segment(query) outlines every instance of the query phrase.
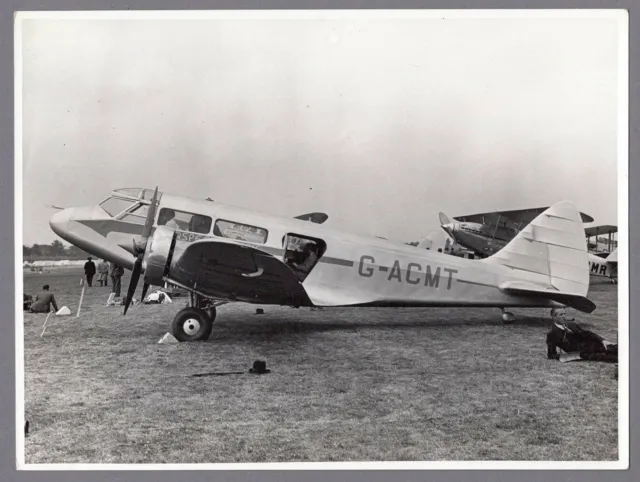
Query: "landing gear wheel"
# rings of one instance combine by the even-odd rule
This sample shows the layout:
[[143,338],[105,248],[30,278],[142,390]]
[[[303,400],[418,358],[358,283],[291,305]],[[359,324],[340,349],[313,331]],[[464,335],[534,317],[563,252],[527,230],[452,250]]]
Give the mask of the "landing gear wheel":
[[505,311],[506,310],[502,309],[502,313],[501,317],[504,324],[512,324],[515,320],[515,315],[513,315],[513,313]]
[[175,338],[180,341],[206,341],[210,336],[212,329],[212,320],[204,310],[192,307],[188,307],[181,310],[175,317],[172,323],[172,333]]

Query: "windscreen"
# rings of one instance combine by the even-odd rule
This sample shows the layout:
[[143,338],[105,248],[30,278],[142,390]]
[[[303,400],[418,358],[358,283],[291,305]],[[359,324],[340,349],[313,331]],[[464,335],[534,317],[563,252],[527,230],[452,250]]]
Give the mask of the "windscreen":
[[106,213],[113,217],[114,217],[136,204],[136,202],[131,200],[127,200],[120,198],[112,196],[104,201],[99,205]]

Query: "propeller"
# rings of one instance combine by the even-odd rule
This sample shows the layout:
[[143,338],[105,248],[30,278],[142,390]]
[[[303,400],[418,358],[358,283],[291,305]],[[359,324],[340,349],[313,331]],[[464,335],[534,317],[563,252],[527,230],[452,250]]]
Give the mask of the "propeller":
[[441,212],[439,214],[439,218],[441,225],[441,227],[450,237],[455,239],[454,233],[453,233],[455,229],[454,226],[449,218],[445,213]]
[[[142,270],[142,266],[144,255],[151,233],[155,216],[155,212],[157,207],[157,197],[158,189],[156,186],[148,211],[140,242],[133,241],[133,252],[136,259],[134,264],[125,302],[124,312],[125,316],[132,301]],[[147,283],[143,285],[142,298],[143,300],[149,287]]]

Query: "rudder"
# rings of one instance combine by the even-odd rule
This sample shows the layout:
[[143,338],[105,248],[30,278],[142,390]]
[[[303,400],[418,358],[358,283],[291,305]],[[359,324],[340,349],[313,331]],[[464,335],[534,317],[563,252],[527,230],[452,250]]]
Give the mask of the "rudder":
[[552,206],[538,216],[501,250],[482,262],[506,266],[521,274],[520,278],[536,285],[563,293],[584,296],[588,293],[589,283],[589,273],[588,254],[585,233],[580,213],[571,202],[563,201]]

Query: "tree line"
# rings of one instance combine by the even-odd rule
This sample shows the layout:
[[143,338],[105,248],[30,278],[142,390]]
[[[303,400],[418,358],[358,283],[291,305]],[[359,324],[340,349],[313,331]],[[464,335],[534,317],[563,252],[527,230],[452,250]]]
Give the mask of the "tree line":
[[31,246],[23,245],[23,257],[25,261],[31,261],[49,259],[62,259],[77,260],[86,258],[89,255],[78,247],[72,245],[66,246],[58,240],[54,240],[51,244],[34,244]]

